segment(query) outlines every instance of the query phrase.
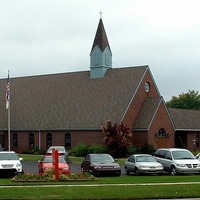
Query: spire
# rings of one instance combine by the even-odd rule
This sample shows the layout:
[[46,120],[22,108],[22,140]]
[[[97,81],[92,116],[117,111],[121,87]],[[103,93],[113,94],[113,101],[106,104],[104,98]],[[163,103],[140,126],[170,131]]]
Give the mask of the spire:
[[95,47],[96,46],[100,47],[98,48],[103,52],[107,46],[108,48],[109,46],[110,51],[111,50],[109,44],[106,33],[103,23],[102,19],[100,18],[98,26],[95,37],[92,48],[91,52]]
[[102,14],[101,10],[100,12],[100,18],[98,26],[94,40],[90,54],[90,77],[93,78],[100,78],[104,76],[107,70],[107,69],[112,68],[112,54],[107,37],[106,33],[101,16]]

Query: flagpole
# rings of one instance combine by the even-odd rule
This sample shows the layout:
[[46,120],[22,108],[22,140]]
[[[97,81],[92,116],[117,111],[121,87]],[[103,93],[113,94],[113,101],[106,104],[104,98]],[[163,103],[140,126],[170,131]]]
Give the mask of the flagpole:
[[[10,145],[11,147],[10,142],[10,134],[11,136],[10,131],[10,106],[9,104],[8,111],[8,150],[9,152],[11,150]],[[10,101],[10,99],[8,100]],[[10,104],[10,102],[8,103]]]

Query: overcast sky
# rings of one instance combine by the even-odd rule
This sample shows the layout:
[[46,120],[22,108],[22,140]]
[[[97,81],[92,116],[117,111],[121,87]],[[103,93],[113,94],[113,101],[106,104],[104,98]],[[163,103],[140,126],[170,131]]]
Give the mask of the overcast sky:
[[37,75],[89,70],[90,64],[90,52],[100,17],[99,10],[103,12],[102,17],[104,25],[113,55],[113,68],[134,66],[149,65],[151,71],[160,92],[166,101],[170,100],[172,96],[177,96],[183,92],[185,93],[189,90],[200,91],[200,0],[0,0],[0,78],[6,78],[9,69],[10,71],[10,77],[19,77]]

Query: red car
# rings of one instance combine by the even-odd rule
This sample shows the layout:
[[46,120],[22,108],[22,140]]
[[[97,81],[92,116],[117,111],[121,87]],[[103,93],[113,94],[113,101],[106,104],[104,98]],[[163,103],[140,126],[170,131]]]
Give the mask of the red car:
[[[47,155],[43,157],[42,160],[41,160],[38,162],[39,174],[43,174],[46,170],[53,169],[54,167],[52,162],[53,158],[54,157],[50,156]],[[70,168],[66,161],[65,160],[62,156],[59,156],[58,161],[58,166],[60,173],[65,174],[69,174],[70,172]]]

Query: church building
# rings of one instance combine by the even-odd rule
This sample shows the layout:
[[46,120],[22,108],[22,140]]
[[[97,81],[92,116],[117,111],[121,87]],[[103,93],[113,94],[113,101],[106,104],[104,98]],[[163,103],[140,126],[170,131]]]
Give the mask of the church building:
[[72,148],[81,143],[90,145],[95,144],[103,144],[103,136],[101,125],[109,120],[119,123],[123,121],[126,126],[130,127],[133,136],[132,143],[134,146],[141,147],[147,144],[152,145],[156,148],[163,147],[172,147],[179,146],[178,138],[182,141],[186,148],[193,150],[199,150],[200,120],[200,112],[184,110],[168,109],[163,98],[160,93],[152,74],[149,66],[134,66],[117,68],[112,66],[112,53],[102,19],[100,18],[96,33],[90,54],[90,69],[86,71],[64,73],[44,75],[10,78],[10,132],[8,129],[8,110],[5,105],[5,93],[6,79],[0,79],[0,143],[4,149],[8,149],[13,150],[19,153],[30,150],[31,148],[37,147],[45,152],[50,145],[61,145],[67,148]]

